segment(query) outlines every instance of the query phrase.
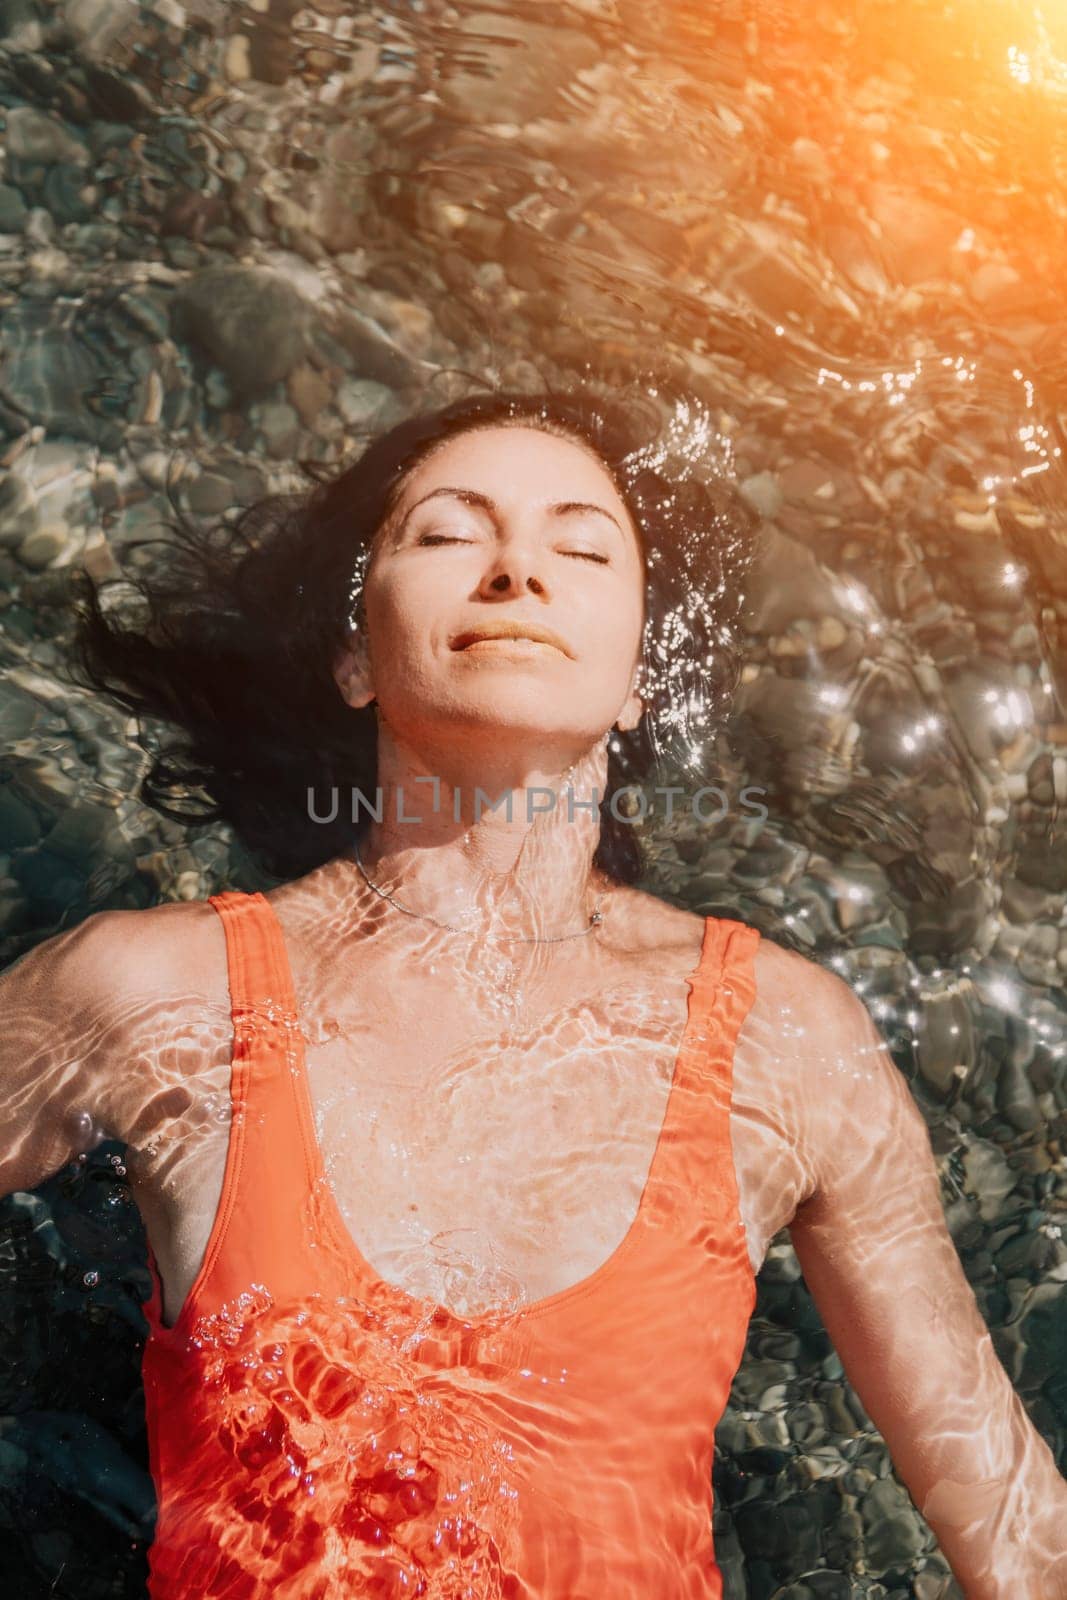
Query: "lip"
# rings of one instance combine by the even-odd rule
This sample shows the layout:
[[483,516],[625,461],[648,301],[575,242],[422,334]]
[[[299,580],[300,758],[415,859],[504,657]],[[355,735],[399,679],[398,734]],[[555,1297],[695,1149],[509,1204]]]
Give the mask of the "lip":
[[462,631],[453,637],[450,648],[454,651],[462,651],[479,644],[517,641],[549,646],[568,656],[573,655],[560,635],[538,624],[513,622],[495,622],[485,623]]

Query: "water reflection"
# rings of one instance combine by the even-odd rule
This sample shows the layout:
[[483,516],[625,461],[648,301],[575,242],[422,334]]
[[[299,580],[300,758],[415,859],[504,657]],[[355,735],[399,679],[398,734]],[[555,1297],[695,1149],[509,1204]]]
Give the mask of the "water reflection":
[[[732,814],[712,828],[685,816],[651,830],[651,887],[696,909],[735,915],[832,963],[866,999],[924,1109],[940,1161],[948,1220],[997,1345],[1041,1432],[1062,1450],[1067,1403],[1058,1350],[1067,1274],[1062,1174],[1067,774],[1067,538],[1064,534],[1062,332],[1067,18],[1037,3],[840,7],[599,3],[559,7],[399,4],[356,16],[338,0],[269,9],[78,0],[50,9],[27,2],[5,12],[0,71],[7,132],[0,233],[7,278],[0,396],[4,685],[0,705],[10,771],[0,796],[2,945],[7,959],[101,907],[204,897],[230,868],[230,839],[161,821],[135,797],[145,759],[123,714],[64,687],[67,575],[82,563],[100,578],[155,558],[144,546],[173,503],[204,519],[299,479],[294,461],[339,462],[369,429],[474,378],[512,383],[657,373],[706,404],[740,492],[765,521],[762,554],[747,600],[745,670],[729,725],[700,756],[727,793],[762,784],[770,818]],[[772,1537],[763,1508],[795,1493],[785,1445],[798,1439],[819,1506],[827,1439],[855,1429],[848,1397],[783,1239],[773,1246],[733,1407],[721,1431],[719,1556],[737,1595],[796,1580],[819,1560],[854,1573],[854,1593],[902,1594],[925,1562],[923,1600],[950,1592],[902,1493],[883,1487],[878,1516],[846,1525],[835,1499],[822,1544]],[[6,1202],[19,1303],[78,1283],[109,1334],[95,1357],[118,1388],[130,1353],[115,1346],[116,1306],[141,1286],[124,1236],[79,1232],[58,1179],[47,1203]],[[47,1459],[29,1485],[44,1497],[18,1547],[23,1581],[87,1597],[114,1566],[85,1486],[49,1500]],[[19,1313],[18,1357],[49,1377],[45,1342]],[[857,1460],[886,1485],[884,1448],[867,1430]],[[121,1176],[93,1149],[101,1191]],[[3,1405],[25,1404],[12,1378]]]
[[[527,1297],[520,1281],[497,1262],[498,1251],[491,1237],[476,1230],[457,1228],[442,1231],[429,1238],[417,1254],[430,1257],[437,1281],[431,1277],[429,1293],[438,1301],[455,1309],[460,1315],[475,1316],[517,1309]],[[412,1294],[424,1293],[423,1285],[427,1282],[425,1263],[416,1259],[410,1281],[402,1271],[398,1281],[400,1287]]]

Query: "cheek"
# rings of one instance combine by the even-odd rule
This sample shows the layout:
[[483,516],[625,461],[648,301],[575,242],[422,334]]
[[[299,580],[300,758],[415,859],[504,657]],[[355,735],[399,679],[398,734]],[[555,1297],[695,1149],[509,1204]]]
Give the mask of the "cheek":
[[369,648],[372,661],[395,665],[418,657],[424,648],[432,618],[427,599],[407,585],[402,587],[385,579],[368,586],[365,602]]
[[599,606],[595,623],[596,635],[602,642],[599,653],[615,663],[623,663],[628,670],[641,652],[644,623],[643,609],[627,595]]

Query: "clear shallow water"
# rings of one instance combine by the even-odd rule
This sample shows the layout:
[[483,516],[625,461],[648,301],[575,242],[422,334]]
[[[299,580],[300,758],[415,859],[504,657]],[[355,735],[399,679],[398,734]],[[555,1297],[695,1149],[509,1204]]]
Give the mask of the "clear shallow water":
[[[4,268],[0,554],[7,782],[0,789],[0,914],[7,958],[97,909],[258,885],[224,833],[185,835],[134,798],[145,760],[117,710],[71,695],[62,682],[68,573],[83,563],[102,576],[177,503],[204,516],[296,481],[294,459],[339,460],[369,427],[459,387],[451,368],[500,381],[652,369],[687,384],[712,413],[724,468],[765,518],[763,558],[749,590],[745,676],[728,729],[705,763],[730,793],[763,784],[770,818],[657,829],[650,886],[694,908],[738,916],[834,965],[865,995],[929,1120],[953,1235],[1007,1368],[1062,1465],[1067,1414],[1063,1140],[1067,714],[1062,301],[1067,25],[1059,9],[1028,5],[684,6],[397,7],[354,18],[347,9],[74,4],[8,8],[0,67],[6,152],[0,215]],[[140,1593],[145,1489],[135,1390],[137,1302],[145,1287],[132,1214],[106,1149],[40,1191],[46,1210],[6,1201],[3,1360],[3,1509],[25,1590],[75,1595]],[[943,1594],[927,1536],[835,1363],[784,1237],[772,1248],[733,1404],[719,1432],[717,1549],[732,1594]],[[72,1473],[45,1411],[79,1440]],[[841,1476],[819,1475],[820,1450],[846,1461]]]

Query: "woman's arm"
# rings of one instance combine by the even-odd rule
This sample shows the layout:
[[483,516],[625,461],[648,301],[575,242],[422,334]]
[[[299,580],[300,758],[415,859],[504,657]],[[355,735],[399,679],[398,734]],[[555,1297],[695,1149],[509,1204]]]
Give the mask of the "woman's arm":
[[116,926],[123,914],[105,911],[31,949],[0,976],[0,1195],[36,1187],[100,1137],[93,1126],[99,1102],[103,1042],[107,1034],[117,961]]
[[866,1009],[847,983],[806,961],[805,981],[793,988],[786,1025],[796,1030],[804,1140],[816,1183],[815,1193],[798,1210],[790,1229],[796,1254],[830,1336],[859,1398],[886,1441],[895,1468],[970,1600],[1067,1600],[1067,1485],[999,1360],[945,1223],[937,1173],[925,1122]]
[[[40,943],[0,975],[0,1195],[33,1188],[106,1137],[127,1140],[154,1086],[146,1066],[166,1029],[174,1033],[182,1011],[170,1003],[174,973],[190,940],[177,941],[175,916],[190,909],[182,903],[141,910],[108,910],[93,914],[76,927]],[[195,992],[184,1015],[186,1035],[194,1032],[188,1018],[204,1018],[195,1005]]]

